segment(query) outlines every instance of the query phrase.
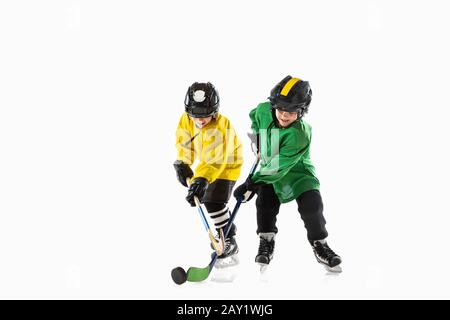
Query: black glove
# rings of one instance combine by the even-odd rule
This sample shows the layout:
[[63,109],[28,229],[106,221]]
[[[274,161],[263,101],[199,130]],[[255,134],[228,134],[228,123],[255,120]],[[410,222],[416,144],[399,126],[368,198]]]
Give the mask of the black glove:
[[180,160],[178,160],[173,164],[179,181],[183,186],[188,187],[186,180],[187,178],[191,178],[193,176],[193,172],[190,167],[190,166]]
[[233,194],[237,201],[247,202],[253,198],[256,192],[258,186],[262,185],[260,184],[256,184],[252,182],[251,177],[248,177],[244,183],[237,187],[233,193]]
[[195,179],[194,179],[189,187],[187,197],[186,195],[186,199],[190,204],[192,207],[196,206],[195,202],[194,197],[196,197],[201,201],[209,185],[207,179],[200,177]]

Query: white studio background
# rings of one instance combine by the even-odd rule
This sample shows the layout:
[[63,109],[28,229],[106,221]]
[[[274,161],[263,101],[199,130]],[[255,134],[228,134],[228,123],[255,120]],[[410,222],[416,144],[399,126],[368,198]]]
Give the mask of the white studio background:
[[[447,251],[450,207],[448,203],[448,121],[449,27],[447,1],[163,1],[3,1],[0,5],[0,298],[176,299],[449,298],[450,277],[443,267],[450,263]],[[244,143],[246,160],[241,178],[245,178],[253,160],[246,134],[249,128],[248,111],[266,98],[274,84],[289,74],[309,80],[315,94],[307,120],[313,127],[312,157],[321,181],[331,246],[344,258],[343,273],[338,276],[327,275],[315,261],[294,203],[282,206],[275,257],[268,275],[261,279],[253,262],[258,244],[254,203],[243,205],[237,217],[241,264],[230,272],[237,276],[232,283],[209,282],[176,286],[169,277],[172,267],[206,266],[209,261],[208,241],[197,213],[184,202],[185,190],[177,183],[172,165],[175,158],[174,136],[187,88],[194,81],[212,81],[220,91],[222,113],[229,117]]]

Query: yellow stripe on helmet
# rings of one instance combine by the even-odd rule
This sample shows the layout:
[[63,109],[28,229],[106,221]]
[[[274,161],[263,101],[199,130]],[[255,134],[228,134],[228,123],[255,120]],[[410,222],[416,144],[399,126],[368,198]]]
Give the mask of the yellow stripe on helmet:
[[287,96],[291,89],[300,79],[298,78],[291,78],[285,85],[281,91],[280,94],[284,96]]

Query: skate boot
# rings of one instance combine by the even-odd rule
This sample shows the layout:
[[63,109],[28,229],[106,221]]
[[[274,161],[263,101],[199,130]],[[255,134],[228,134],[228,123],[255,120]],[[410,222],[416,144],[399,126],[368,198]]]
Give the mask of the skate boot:
[[260,271],[262,272],[266,271],[267,268],[269,264],[273,257],[274,252],[275,240],[275,233],[271,232],[267,233],[259,233],[260,241],[258,252],[257,256],[255,258],[255,262],[260,265]]
[[327,271],[331,272],[338,273],[342,272],[342,269],[340,265],[342,261],[341,257],[336,254],[328,245],[325,239],[319,240],[310,241],[313,251],[317,260],[320,264],[324,265]]
[[[236,226],[233,224],[228,235],[225,239],[225,245],[223,253],[219,256],[215,265],[216,268],[224,268],[234,266],[240,263],[237,254],[239,250],[235,237],[236,231]],[[218,235],[220,232],[218,229]]]

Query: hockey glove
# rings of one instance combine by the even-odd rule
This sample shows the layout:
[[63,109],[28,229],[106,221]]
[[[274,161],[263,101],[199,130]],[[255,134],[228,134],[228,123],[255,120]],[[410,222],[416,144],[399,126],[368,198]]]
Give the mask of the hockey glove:
[[254,196],[256,192],[257,188],[260,184],[256,184],[251,181],[251,177],[248,177],[246,181],[241,185],[237,187],[233,193],[233,194],[237,201],[241,200],[244,203],[250,201]]
[[187,197],[186,195],[186,199],[190,204],[190,205],[194,207],[196,206],[195,202],[194,197],[196,197],[201,201],[209,185],[207,180],[204,178],[200,177],[195,179],[194,179],[189,187]]
[[191,178],[193,176],[193,172],[190,167],[190,166],[180,160],[176,160],[174,164],[174,167],[179,181],[183,186],[188,187],[187,182],[186,183],[187,178]]

